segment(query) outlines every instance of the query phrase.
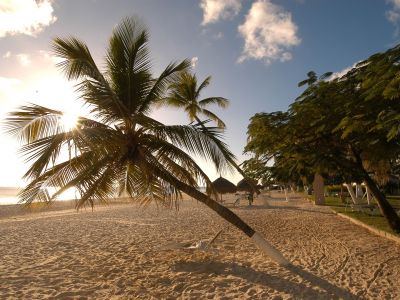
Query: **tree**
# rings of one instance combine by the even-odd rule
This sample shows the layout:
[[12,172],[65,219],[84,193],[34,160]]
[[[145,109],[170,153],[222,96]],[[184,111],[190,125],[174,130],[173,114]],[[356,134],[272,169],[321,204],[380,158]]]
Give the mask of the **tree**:
[[210,97],[200,100],[200,95],[204,88],[205,88],[210,84],[211,76],[208,76],[199,86],[197,83],[197,76],[188,72],[182,72],[179,76],[178,80],[174,82],[170,85],[170,91],[167,97],[161,100],[159,104],[164,105],[173,106],[184,109],[191,122],[196,121],[199,123],[204,123],[199,119],[199,115],[203,115],[216,122],[219,128],[225,128],[226,126],[224,122],[219,117],[206,108],[210,105],[214,104],[222,108],[226,108],[229,104],[228,100],[222,97]]
[[[314,82],[316,75],[310,74],[310,85],[296,100],[289,108],[285,121],[277,124],[271,123],[277,130],[257,134],[258,142],[250,138],[250,142],[261,145],[258,154],[264,152],[279,158],[273,166],[282,169],[286,167],[291,172],[297,173],[312,170],[332,176],[341,176],[345,182],[354,181],[365,181],[369,188],[376,197],[379,208],[394,231],[400,232],[400,218],[380,190],[379,185],[388,177],[388,173],[396,164],[400,156],[399,127],[397,120],[400,110],[398,75],[400,71],[400,50],[398,46],[383,53],[377,54],[362,62],[342,77],[327,81]],[[271,119],[272,113],[264,118]],[[253,146],[250,150],[258,148]]]
[[[7,119],[8,129],[11,134],[17,134],[23,143],[21,150],[31,164],[24,178],[30,181],[19,195],[21,201],[29,204],[36,200],[41,201],[51,201],[67,189],[73,187],[79,191],[80,197],[77,208],[89,203],[93,206],[96,201],[104,201],[108,198],[125,193],[144,204],[154,200],[169,206],[175,204],[183,192],[203,203],[247,235],[264,251],[279,263],[287,264],[286,260],[253,229],[230,210],[196,189],[201,182],[212,188],[210,180],[190,155],[202,157],[213,163],[219,172],[232,167],[230,161],[234,161],[234,156],[220,139],[221,132],[218,128],[195,125],[179,125],[167,126],[149,116],[149,113],[159,99],[165,96],[166,88],[179,77],[180,72],[187,70],[190,64],[188,60],[169,64],[158,78],[153,77],[150,67],[148,40],[148,32],[140,22],[133,18],[129,18],[122,21],[113,31],[106,54],[105,71],[101,72],[95,63],[86,44],[75,38],[56,38],[53,43],[53,52],[64,60],[58,65],[69,79],[80,80],[76,88],[80,93],[80,99],[92,109],[90,117],[80,117],[74,130],[66,130],[60,123],[62,112],[33,104],[26,105],[11,113]],[[62,160],[60,155],[67,145],[73,149],[70,159]],[[47,187],[57,187],[57,191],[50,195]]]
[[[225,109],[229,104],[229,100],[225,98],[216,96],[206,98],[201,100],[199,99],[202,91],[211,83],[211,76],[209,76],[199,85],[195,74],[192,74],[186,71],[187,72],[181,72],[177,80],[170,84],[168,96],[158,101],[158,105],[162,106],[165,105],[181,108],[186,112],[191,122],[195,121],[205,130],[207,130],[206,126],[207,120],[205,121],[200,120],[199,115],[203,115],[216,122],[218,127],[222,129],[226,128],[225,124],[217,115],[210,111],[207,107],[213,104]],[[226,158],[233,167],[245,178],[248,177],[232,158],[227,156]],[[257,190],[255,186],[254,188],[255,192]]]
[[324,80],[331,76],[334,73],[330,72],[327,72],[322,75],[318,78],[316,72],[312,71],[307,72],[307,76],[308,78],[298,83],[298,87],[300,87],[306,85],[310,86],[317,83],[319,81]]
[[[315,204],[323,205],[325,203],[324,186],[324,178],[321,176],[320,171],[316,170],[316,173],[314,174],[313,185],[314,196],[315,200]],[[334,73],[330,72],[327,72],[322,75],[318,78],[316,73],[313,71],[311,71],[307,73],[308,78],[298,83],[298,87],[300,87],[307,84],[309,87],[315,85],[320,81],[324,80],[329,77]]]

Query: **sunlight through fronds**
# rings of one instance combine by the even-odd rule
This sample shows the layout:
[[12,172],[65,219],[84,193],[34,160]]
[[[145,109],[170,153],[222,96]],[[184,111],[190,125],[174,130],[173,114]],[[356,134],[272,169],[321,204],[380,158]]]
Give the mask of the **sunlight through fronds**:
[[[70,80],[78,80],[76,88],[84,105],[89,107],[91,118],[78,117],[76,112],[63,112],[32,104],[24,106],[7,116],[6,125],[8,133],[18,136],[23,145],[19,151],[30,164],[24,178],[31,181],[19,194],[21,202],[30,203],[37,201],[53,201],[68,189],[74,188],[80,196],[77,202],[77,207],[104,201],[109,198],[126,197],[135,199],[144,205],[153,201],[168,207],[176,207],[181,195],[177,183],[199,188],[199,184],[205,185],[212,191],[211,183],[208,177],[194,160],[193,156],[205,159],[212,163],[220,173],[231,170],[234,157],[222,140],[222,129],[206,126],[207,121],[191,125],[167,126],[147,115],[160,99],[165,98],[168,90],[190,66],[190,61],[186,60],[169,64],[158,78],[152,75],[149,55],[147,30],[136,18],[126,18],[113,31],[107,52],[105,70],[100,71],[93,59],[86,44],[75,38],[55,38],[53,45],[54,54],[62,59],[58,66]],[[221,98],[210,98],[204,100],[201,105],[215,104],[225,107],[228,100]],[[214,120],[218,117],[204,109],[204,113]],[[201,85],[199,90],[208,85],[209,77]]]

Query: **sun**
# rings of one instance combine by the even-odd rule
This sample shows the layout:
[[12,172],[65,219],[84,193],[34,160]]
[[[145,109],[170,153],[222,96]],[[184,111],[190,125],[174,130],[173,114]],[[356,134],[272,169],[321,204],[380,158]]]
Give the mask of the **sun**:
[[74,113],[68,112],[64,112],[60,119],[60,122],[66,131],[70,131],[76,128],[78,120],[78,115]]

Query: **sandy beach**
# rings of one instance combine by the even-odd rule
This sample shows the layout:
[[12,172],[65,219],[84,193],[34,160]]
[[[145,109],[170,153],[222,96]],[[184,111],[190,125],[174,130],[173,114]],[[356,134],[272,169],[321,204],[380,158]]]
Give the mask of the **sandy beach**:
[[[400,245],[372,234],[366,230],[336,216],[327,207],[316,207],[299,198],[293,198],[288,204],[276,193],[273,200],[266,196],[259,197],[251,208],[244,201],[234,210],[279,249],[294,266],[287,268],[278,266],[256,248],[249,239],[210,210],[194,200],[183,201],[178,212],[150,206],[144,209],[134,204],[123,204],[98,207],[93,211],[89,209],[78,213],[71,208],[35,213],[18,214],[10,208],[0,216],[0,299],[9,299],[217,299],[400,299]],[[208,251],[193,249],[176,249],[183,245],[189,245],[197,241],[210,239],[222,228],[223,232]]]

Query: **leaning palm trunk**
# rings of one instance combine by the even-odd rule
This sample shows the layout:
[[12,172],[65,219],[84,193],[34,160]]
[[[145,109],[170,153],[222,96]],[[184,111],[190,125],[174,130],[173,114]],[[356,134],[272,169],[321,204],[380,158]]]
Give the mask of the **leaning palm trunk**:
[[389,225],[392,229],[394,231],[398,233],[400,233],[400,217],[399,217],[394,209],[387,200],[385,196],[379,189],[376,184],[369,176],[370,175],[366,175],[364,178],[368,187],[371,191],[375,198],[377,202],[381,212],[383,215],[387,220]]
[[224,206],[215,201],[208,196],[202,193],[196,189],[178,180],[169,178],[170,182],[172,180],[175,187],[209,207],[225,220],[232,224],[239,229],[244,233],[267,255],[273,260],[279,264],[285,266],[289,265],[289,263],[282,254],[263,238],[261,234],[257,232],[253,229],[233,212]]

